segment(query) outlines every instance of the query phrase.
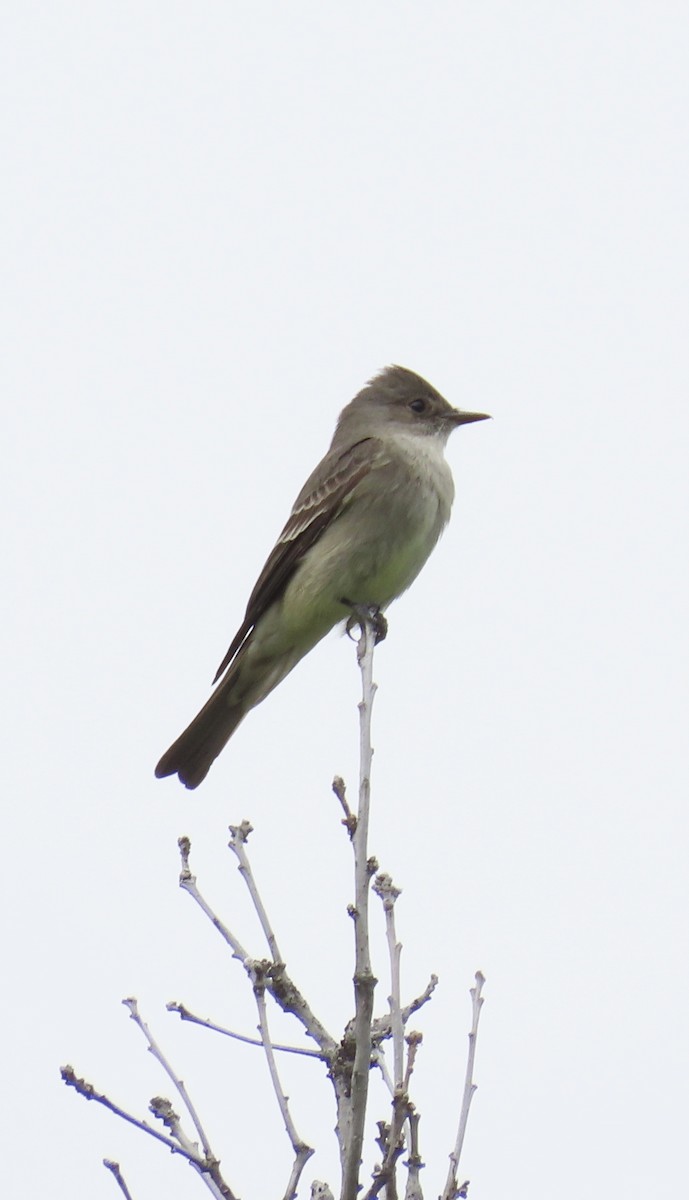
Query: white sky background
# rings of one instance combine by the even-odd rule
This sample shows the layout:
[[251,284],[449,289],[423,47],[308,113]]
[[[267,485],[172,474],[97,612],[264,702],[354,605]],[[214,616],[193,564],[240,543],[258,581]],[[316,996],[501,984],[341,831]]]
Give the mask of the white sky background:
[[[436,970],[442,987],[417,1024],[426,1034],[415,1077],[428,1198],[440,1192],[455,1131],[475,969],[487,975],[474,1100],[462,1169],[475,1200],[672,1196],[686,1178],[687,1077],[687,417],[689,12],[683,3],[188,4],[143,2],[10,5],[3,29],[3,371],[9,430],[3,437],[6,687],[4,910],[3,1196],[116,1197],[101,1157],[120,1159],[135,1199],[207,1194],[185,1165],[59,1083],[63,1061],[142,1116],[151,1095],[170,1092],[119,1001],[133,993],[203,1110],[230,1183],[244,1199],[283,1194],[291,1156],[258,1054],[182,1025],[163,1011],[172,997],[247,1033],[257,1022],[243,974],[177,883],[177,835],[190,834],[200,883],[253,953],[264,951],[225,842],[227,824],[248,816],[257,828],[249,848],[290,969],[335,1033],[351,1012],[350,852],[328,786],[338,771],[355,787],[358,683],[353,647],[333,634],[245,724],[197,794],[152,778],[155,760],[203,703],[256,576],[304,478],[327,447],[338,411],[378,367],[397,361],[423,373],[456,405],[490,411],[496,419],[455,433],[448,451],[458,487],[453,522],[415,589],[392,609],[389,639],[378,651],[372,849],[404,890],[398,911],[407,998]],[[317,1066],[291,1060],[284,1066],[299,1133],[320,1148],[303,1176],[336,1179],[331,1094]],[[379,1008],[387,995],[386,962],[376,933]],[[371,1116],[387,1115],[377,1090]]]

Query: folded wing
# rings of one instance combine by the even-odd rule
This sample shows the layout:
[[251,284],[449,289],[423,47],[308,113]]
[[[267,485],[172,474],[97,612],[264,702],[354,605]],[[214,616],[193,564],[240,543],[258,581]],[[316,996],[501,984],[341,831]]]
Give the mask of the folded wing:
[[239,651],[263,613],[280,597],[301,560],[311,546],[317,541],[324,529],[336,519],[359,482],[385,458],[385,453],[377,439],[366,438],[343,451],[331,451],[320,463],[298,496],[289,518],[263,568],[249,599],[244,619],[212,681],[217,683]]

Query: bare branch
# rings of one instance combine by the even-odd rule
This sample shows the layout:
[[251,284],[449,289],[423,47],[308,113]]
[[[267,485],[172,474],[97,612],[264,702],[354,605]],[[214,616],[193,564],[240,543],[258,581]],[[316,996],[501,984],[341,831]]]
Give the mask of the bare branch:
[[61,1068],[61,1078],[66,1085],[72,1087],[87,1100],[94,1100],[124,1120],[145,1132],[165,1145],[174,1153],[179,1153],[184,1157],[191,1160],[192,1156],[184,1151],[177,1143],[151,1126],[146,1122],[127,1112],[108,1098],[105,1094],[99,1093],[95,1090],[94,1086],[83,1078],[77,1077],[73,1067],[68,1064]]
[[394,1082],[388,1070],[384,1049],[381,1044],[378,1046],[374,1045],[372,1051],[371,1064],[379,1069],[385,1085],[391,1096],[394,1095]]
[[170,1131],[173,1137],[190,1156],[198,1156],[198,1144],[188,1137],[181,1123],[181,1118],[174,1108],[171,1101],[167,1097],[154,1096],[149,1103],[149,1109]]
[[179,879],[180,887],[189,893],[215,927],[232,950],[233,956],[243,963],[248,959],[249,955],[239,941],[224,924],[211,908],[199,891],[196,878],[192,873],[189,867],[189,857],[191,846],[190,839],[185,836],[178,839],[178,843],[182,859],[182,868]]
[[480,971],[475,974],[475,986],[469,990],[472,1001],[472,1025],[469,1035],[469,1045],[461,1111],[454,1150],[450,1155],[450,1165],[445,1187],[441,1200],[455,1200],[460,1196],[467,1196],[468,1181],[461,1185],[457,1184],[457,1172],[461,1154],[471,1102],[476,1086],[473,1082],[473,1072],[480,1011],[484,1001],[481,993],[485,978]]
[[405,1026],[410,1016],[411,1016],[430,1000],[438,984],[438,977],[432,973],[428,984],[422,993],[417,997],[408,1005],[402,1008],[402,1019]]
[[404,1047],[404,1026],[402,1018],[400,995],[401,991],[400,970],[402,945],[397,942],[395,924],[394,905],[401,892],[393,883],[391,876],[381,872],[374,881],[373,889],[382,901],[385,915],[386,935],[390,964],[390,982],[391,989],[389,1001],[393,1047],[394,1081],[396,1090],[402,1086]]
[[414,1067],[417,1050],[423,1039],[421,1033],[410,1033],[405,1040],[408,1048],[406,1068],[403,1079],[397,1087],[392,1088],[388,1077],[387,1081],[393,1093],[393,1112],[391,1125],[378,1121],[379,1133],[378,1143],[383,1153],[383,1161],[374,1171],[372,1184],[362,1200],[372,1200],[384,1187],[386,1200],[397,1200],[396,1166],[404,1150],[403,1128],[407,1124],[411,1146],[416,1145],[406,1163],[409,1172],[405,1196],[410,1195],[412,1200],[422,1200],[419,1178],[419,1171],[423,1165],[418,1155],[418,1116],[409,1098],[409,1084]]
[[371,1029],[375,980],[371,967],[369,941],[368,910],[370,880],[375,869],[368,857],[367,845],[368,839],[372,753],[371,738],[371,713],[375,690],[372,676],[375,635],[373,615],[361,613],[359,617],[361,632],[357,647],[357,654],[362,676],[362,699],[359,705],[360,719],[360,747],[359,802],[356,827],[352,838],[355,863],[355,907],[353,913],[355,933],[355,1050],[351,1084],[351,1123],[347,1132],[341,1200],[356,1200],[362,1152],[371,1056]]
[[147,1025],[140,1016],[136,999],[131,997],[122,1000],[123,1005],[128,1008],[130,1016],[142,1033],[146,1040],[148,1050],[159,1063],[175,1087],[191,1118],[202,1145],[206,1159],[214,1158],[209,1142],[195,1108],[190,1098],[183,1081],[179,1079],[153,1037]]
[[412,1031],[406,1036],[405,1040],[408,1048],[407,1061],[407,1065],[403,1082],[403,1088],[408,1094],[410,1081],[414,1068],[417,1051],[423,1040],[423,1035],[419,1032]]
[[357,819],[350,809],[346,796],[346,788],[344,780],[339,776],[335,776],[332,785],[332,790],[340,802],[345,815],[342,824],[346,827],[351,840],[356,829]]
[[108,1159],[103,1159],[103,1165],[110,1170],[126,1200],[133,1200],[131,1194],[121,1173],[119,1163]]
[[405,1164],[408,1170],[407,1186],[405,1192],[405,1200],[423,1200],[420,1178],[420,1172],[424,1165],[419,1152],[419,1136],[418,1131],[420,1116],[411,1105],[408,1117],[410,1135],[410,1152]]
[[[183,1003],[170,1001],[166,1006],[168,1011],[177,1013],[183,1021],[193,1023],[243,1043],[259,1047],[263,1044],[260,1038],[253,1037],[230,1030],[213,1022],[208,1018],[203,1018],[193,1013]],[[321,1061],[327,1061],[326,1055],[320,1051],[306,1047],[298,1047],[272,1042],[273,1049],[277,1051],[315,1058]]]
[[282,1010],[295,1016],[302,1025],[306,1033],[317,1043],[324,1058],[330,1062],[337,1053],[338,1046],[334,1039],[316,1017],[306,1000],[289,976],[283,963],[272,964],[266,984],[268,990]]
[[379,1134],[378,1143],[384,1154],[383,1163],[374,1169],[373,1180],[362,1200],[371,1200],[379,1194],[382,1189],[386,1188],[386,1200],[397,1200],[396,1168],[398,1160],[404,1151],[403,1127],[410,1107],[408,1096],[398,1089],[393,1098],[393,1110],[392,1121],[390,1125],[384,1122],[378,1122]]
[[[77,1076],[70,1064],[61,1068],[61,1076],[66,1085],[72,1087],[87,1100],[93,1100],[164,1145],[173,1153],[184,1157],[197,1171],[214,1193],[223,1200],[237,1200],[235,1194],[222,1178],[217,1159],[206,1160],[196,1151],[192,1151],[117,1105],[104,1094],[97,1092],[93,1086],[84,1079]],[[163,1108],[164,1104],[169,1105],[170,1114],[173,1106],[157,1097],[151,1104],[151,1111],[170,1127],[171,1117]]]
[[[422,994],[414,999],[409,1005],[403,1007],[401,1011],[402,1021],[405,1026],[411,1015],[420,1009],[431,997],[438,983],[437,975],[432,975],[428,985]],[[379,1046],[381,1042],[392,1036],[392,1025],[391,1014],[388,1013],[380,1017],[375,1018],[372,1023],[372,1040],[374,1046]]]
[[251,966],[250,971],[259,1017],[259,1029],[274,1090],[286,1130],[295,1154],[295,1158],[286,1190],[284,1196],[284,1200],[292,1200],[296,1193],[300,1177],[306,1163],[314,1152],[313,1148],[307,1145],[299,1136],[291,1116],[287,1097],[281,1085],[269,1033],[265,997],[267,974],[265,969],[271,965],[256,961]]
[[[324,1056],[330,1061],[337,1051],[337,1044],[312,1011],[306,1000],[289,976],[283,963],[276,961],[272,965],[266,985],[276,1002],[283,1010],[295,1016],[310,1037],[316,1042]],[[180,874],[180,886],[190,894],[232,950],[233,956],[241,961],[244,966],[253,961],[239,941],[217,915],[201,894],[195,877],[189,867],[190,841],[188,837],[178,839],[182,861],[182,870]]]
[[278,948],[275,936],[260,896],[246,852],[246,845],[249,835],[254,830],[249,821],[244,820],[239,826],[229,826],[230,836],[229,848],[236,856],[239,864],[238,869],[246,884],[268,944],[273,962],[279,962],[283,959]]

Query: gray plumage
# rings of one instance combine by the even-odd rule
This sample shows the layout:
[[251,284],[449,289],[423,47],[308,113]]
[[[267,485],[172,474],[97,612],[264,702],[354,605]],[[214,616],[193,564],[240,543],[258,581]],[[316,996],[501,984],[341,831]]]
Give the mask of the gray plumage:
[[384,608],[409,587],[427,560],[450,516],[455,487],[443,451],[451,430],[461,424],[484,419],[486,414],[457,411],[423,378],[404,368],[393,365],[372,379],[341,413],[329,451],[306,482],[250,596],[244,619],[214,679],[218,686],[196,717],[155,767],[158,778],[176,773],[188,788],[196,788],[245,715],[272,691],[314,645],[351,612],[346,603]]

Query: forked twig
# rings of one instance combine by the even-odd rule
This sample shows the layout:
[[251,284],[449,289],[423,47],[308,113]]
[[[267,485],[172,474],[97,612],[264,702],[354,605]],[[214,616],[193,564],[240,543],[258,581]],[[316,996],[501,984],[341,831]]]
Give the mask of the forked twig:
[[204,1159],[190,1144],[185,1137],[183,1145],[178,1136],[178,1128],[175,1123],[176,1117],[169,1102],[156,1098],[151,1101],[150,1110],[169,1128],[174,1130],[174,1137],[169,1137],[113,1102],[103,1093],[98,1093],[91,1083],[77,1076],[70,1064],[61,1068],[61,1076],[66,1085],[72,1087],[87,1100],[93,1100],[164,1145],[173,1153],[184,1157],[197,1171],[214,1195],[225,1200],[237,1200],[236,1195],[223,1179],[220,1173],[220,1164],[216,1158]]
[[130,1016],[142,1033],[147,1042],[147,1049],[159,1063],[173,1084],[190,1116],[202,1145],[204,1153],[207,1159],[213,1157],[209,1141],[183,1081],[179,1079],[155,1040],[148,1027],[139,1014],[137,1000],[133,997],[123,999],[122,1003],[128,1008]]
[[259,1029],[272,1083],[285,1128],[294,1151],[295,1157],[284,1198],[290,1200],[295,1196],[300,1177],[306,1163],[314,1152],[313,1148],[307,1145],[298,1134],[289,1109],[288,1099],[281,1085],[269,1032],[265,998],[267,974],[266,968],[270,965],[255,960],[249,968],[249,972],[257,1005],[259,1020]]
[[239,864],[238,869],[246,885],[268,944],[271,956],[274,963],[283,961],[279,951],[276,939],[266,911],[260,896],[245,848],[249,835],[254,830],[249,821],[245,820],[238,826],[230,826],[230,840],[228,844],[230,849],[236,856]]
[[[266,980],[266,988],[283,1011],[291,1013],[300,1022],[308,1036],[315,1041],[324,1057],[330,1061],[337,1051],[337,1043],[314,1014],[306,1000],[289,976],[283,963],[278,961],[271,964],[271,969]],[[239,959],[244,967],[254,961],[235,936],[217,915],[200,892],[196,879],[189,867],[191,844],[188,836],[178,840],[182,859],[182,870],[180,874],[180,886],[190,894],[232,950],[233,957]]]
[[179,886],[190,894],[232,950],[233,957],[244,963],[249,956],[247,952],[239,941],[212,909],[198,889],[196,876],[192,873],[189,864],[191,842],[188,836],[183,836],[178,839],[178,845],[182,862],[182,867],[179,878]]

